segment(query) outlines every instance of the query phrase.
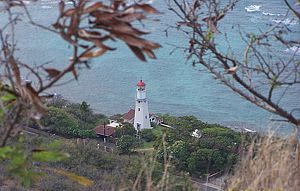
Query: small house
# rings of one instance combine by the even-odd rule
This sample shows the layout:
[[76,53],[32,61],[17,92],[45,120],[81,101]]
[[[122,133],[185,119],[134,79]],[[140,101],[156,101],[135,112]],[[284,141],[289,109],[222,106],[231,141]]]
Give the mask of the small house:
[[125,123],[126,122],[132,124],[134,123],[135,110],[134,109],[130,109],[127,113],[125,113],[123,117]]

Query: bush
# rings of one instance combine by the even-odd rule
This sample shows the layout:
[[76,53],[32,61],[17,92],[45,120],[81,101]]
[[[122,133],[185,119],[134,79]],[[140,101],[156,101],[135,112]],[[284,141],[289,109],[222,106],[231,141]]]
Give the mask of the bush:
[[89,129],[83,129],[80,127],[80,123],[78,119],[77,119],[71,114],[67,112],[63,109],[53,107],[49,107],[48,110],[48,115],[43,118],[42,121],[43,125],[50,127],[52,131],[56,133],[64,136],[68,136],[86,138],[95,138],[96,136],[95,132],[93,130]]
[[[172,156],[171,162],[175,165],[176,169],[190,172],[193,175],[200,175],[206,173],[212,173],[223,170],[230,170],[238,159],[238,149],[241,142],[241,134],[230,129],[220,126],[222,125],[204,123],[192,116],[176,117],[167,116],[167,120],[174,124],[168,123],[171,125],[175,125],[176,129],[170,129],[166,130],[165,142],[166,150],[160,147],[162,145],[162,139],[158,138],[154,145],[155,149],[160,149],[159,153],[160,153],[159,157],[164,156],[165,153],[168,156]],[[196,129],[201,131],[201,138],[193,137],[192,134]]]
[[76,120],[73,116],[62,109],[53,107],[49,107],[47,116],[43,117],[42,122],[46,127],[49,127],[54,131],[61,134],[66,135],[71,131],[74,129],[78,129],[78,120]]
[[140,133],[141,138],[145,140],[146,142],[150,142],[155,140],[156,138],[156,137],[153,132],[152,129],[143,129]]
[[122,126],[124,127],[120,127],[116,128],[116,137],[119,138],[123,136],[123,135],[127,135],[134,136],[136,133],[136,131],[132,124],[128,123],[126,123]]
[[122,137],[118,139],[116,144],[121,154],[127,154],[131,153],[134,149],[138,147],[140,143],[139,144],[139,140],[136,137],[128,135],[122,135],[124,136],[120,136]]

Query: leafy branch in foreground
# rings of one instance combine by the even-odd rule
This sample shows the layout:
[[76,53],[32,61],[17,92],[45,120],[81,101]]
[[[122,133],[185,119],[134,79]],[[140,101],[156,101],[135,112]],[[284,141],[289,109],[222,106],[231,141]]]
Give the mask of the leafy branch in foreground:
[[[49,27],[35,22],[30,11],[22,0],[0,0],[1,18],[7,20],[0,27],[0,66],[1,70],[0,79],[0,152],[13,153],[6,150],[12,146],[5,147],[9,138],[18,136],[23,127],[28,124],[30,119],[34,120],[42,127],[40,121],[41,117],[47,113],[47,109],[44,105],[44,100],[53,96],[45,92],[58,83],[67,74],[71,73],[77,81],[78,77],[78,70],[83,67],[90,68],[89,60],[101,56],[107,52],[117,50],[104,43],[112,44],[116,41],[122,41],[127,45],[137,58],[146,62],[146,54],[149,58],[156,59],[153,51],[161,46],[140,36],[148,34],[148,33],[137,28],[137,23],[145,19],[148,14],[155,14],[159,12],[149,4],[141,3],[133,3],[129,4],[124,0],[91,1],[85,0],[71,1],[73,5],[66,6],[63,0],[58,5],[59,15],[54,24]],[[18,50],[17,40],[22,37],[16,36],[16,26],[21,22],[26,22],[27,19],[32,26],[55,34],[67,42],[70,46],[72,50],[72,55],[68,63],[63,63],[60,70],[51,66],[51,63],[44,63],[37,65],[19,60],[16,55],[16,51],[22,52],[22,50]],[[4,157],[13,163],[14,155]],[[35,159],[47,158],[47,152],[40,156]],[[26,175],[14,173],[22,177]],[[24,155],[26,151],[21,149]],[[25,185],[29,184],[27,180]],[[23,160],[27,161],[27,157]]]
[[[64,1],[61,1],[58,6],[59,10],[59,15],[52,27],[48,27],[35,23],[29,11],[23,1],[14,0],[16,1],[2,1],[8,16],[6,25],[0,27],[0,38],[2,47],[1,52],[1,67],[4,73],[1,76],[1,92],[8,92],[15,97],[14,103],[15,109],[19,108],[23,118],[32,118],[38,120],[46,113],[46,109],[43,104],[43,99],[46,91],[58,82],[64,76],[68,73],[72,73],[75,79],[78,79],[78,69],[83,66],[90,67],[88,61],[92,58],[98,57],[109,51],[116,50],[103,43],[110,41],[110,43],[119,40],[124,42],[141,61],[146,61],[145,54],[152,58],[156,58],[154,54],[153,50],[160,47],[160,45],[142,38],[141,36],[149,33],[141,30],[133,26],[133,23],[144,20],[147,14],[159,13],[151,5],[139,3],[128,4],[121,0],[106,1],[106,3],[102,1],[90,2],[86,0],[73,1],[72,8],[66,8]],[[15,33],[15,27],[22,19],[21,15],[26,15],[30,22],[35,26],[40,27],[58,35],[71,45],[73,52],[69,63],[66,63],[64,69],[60,70],[42,64],[37,66],[24,63],[16,58],[14,54],[17,48]],[[21,7],[23,11],[17,15],[12,13],[15,7]],[[4,117],[10,113],[6,108],[1,107]],[[1,136],[0,147],[5,145],[4,136]],[[23,80],[26,75],[30,81]],[[2,125],[6,127],[9,125]]]
[[[282,103],[283,98],[287,96],[290,89],[300,90],[300,70],[299,57],[296,52],[291,54],[278,54],[278,49],[288,49],[292,47],[300,47],[300,43],[299,39],[293,40],[288,35],[294,32],[290,27],[279,23],[272,26],[267,31],[254,33],[250,32],[244,32],[239,26],[235,32],[240,35],[240,42],[245,44],[243,55],[234,52],[230,44],[230,40],[227,33],[218,29],[223,20],[235,6],[239,0],[231,0],[226,4],[222,4],[218,1],[214,0],[196,0],[192,1],[184,0],[168,0],[169,9],[177,15],[179,20],[174,28],[187,36],[189,41],[189,46],[184,48],[187,55],[188,59],[192,59],[193,66],[199,64],[202,66],[217,79],[248,101],[263,109],[280,116],[282,121],[286,121],[294,125],[297,130],[300,126],[300,120],[295,111],[299,110],[299,108],[290,108]],[[226,43],[226,49],[222,48],[219,41],[223,38]],[[295,101],[298,98],[294,97]]]

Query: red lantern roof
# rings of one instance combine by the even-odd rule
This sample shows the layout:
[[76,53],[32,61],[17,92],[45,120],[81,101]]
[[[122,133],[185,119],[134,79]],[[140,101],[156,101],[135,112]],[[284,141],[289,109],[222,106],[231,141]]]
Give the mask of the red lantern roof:
[[138,88],[139,87],[145,86],[145,84],[141,79],[137,84]]

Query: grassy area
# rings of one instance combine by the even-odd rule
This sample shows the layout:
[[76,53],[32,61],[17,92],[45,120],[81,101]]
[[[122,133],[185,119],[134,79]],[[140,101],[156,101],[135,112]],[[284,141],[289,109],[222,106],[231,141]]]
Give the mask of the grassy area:
[[[163,131],[165,127],[159,126],[160,125],[156,126],[152,129],[153,134],[157,137],[160,137],[163,133]],[[144,142],[140,148],[141,149],[146,149],[153,148],[154,141],[149,141],[151,142]]]
[[157,137],[161,136],[163,133],[163,131],[165,127],[163,127],[159,125],[155,126],[152,130],[153,134]]
[[152,142],[144,142],[142,146],[142,148],[153,148],[154,141],[150,141]]

